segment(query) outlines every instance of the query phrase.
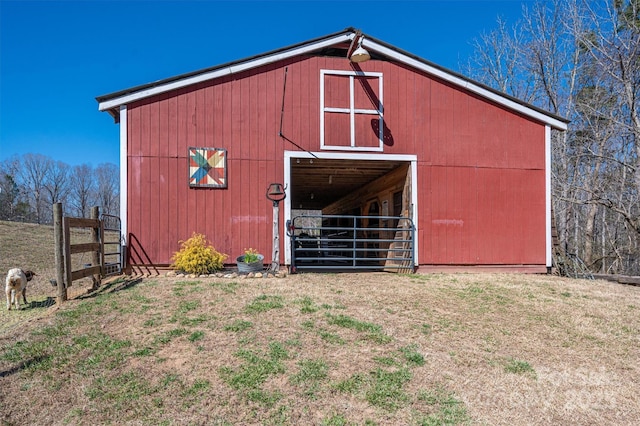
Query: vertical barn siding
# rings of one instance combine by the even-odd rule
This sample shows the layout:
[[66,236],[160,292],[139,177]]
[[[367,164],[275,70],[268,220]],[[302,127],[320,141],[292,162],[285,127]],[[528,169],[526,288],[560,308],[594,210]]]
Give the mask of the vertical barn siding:
[[[129,230],[151,263],[169,264],[171,256],[194,231],[204,233],[217,249],[230,255],[230,263],[246,248],[253,247],[268,256],[271,251],[271,205],[264,196],[269,182],[283,182],[283,150],[298,150],[295,145],[279,137],[285,67],[288,67],[282,134],[305,150],[318,151],[320,143],[320,69],[353,70],[349,62],[341,58],[311,57],[294,59],[176,91],[130,105],[128,109],[129,202]],[[419,255],[421,264],[446,265],[495,264],[545,264],[545,219],[544,126],[510,112],[443,82],[390,62],[369,61],[358,66],[364,71],[383,72],[385,125],[391,136],[384,146],[384,154],[416,154],[418,159],[418,199]],[[189,189],[187,149],[191,146],[227,148],[228,189]],[[343,137],[340,132],[327,128],[326,144]],[[329,93],[327,99],[340,100],[343,94]]]
[[[179,248],[178,242],[187,238],[194,232],[203,232],[218,250],[228,253],[232,262],[245,248],[253,247],[267,254],[271,252],[271,204],[264,198],[268,182],[283,181],[282,142],[278,136],[279,116],[283,75],[282,69],[275,69],[268,73],[241,79],[228,79],[211,84],[202,84],[190,90],[181,90],[163,98],[131,105],[129,115],[129,165],[131,169],[129,192],[129,219],[132,245],[137,247],[134,263],[170,264],[172,254]],[[188,184],[188,166],[187,151],[189,146],[223,147],[228,149],[228,189],[189,189]],[[276,153],[281,159],[272,161]],[[150,129],[155,121],[157,130]],[[156,146],[150,147],[153,139]]]

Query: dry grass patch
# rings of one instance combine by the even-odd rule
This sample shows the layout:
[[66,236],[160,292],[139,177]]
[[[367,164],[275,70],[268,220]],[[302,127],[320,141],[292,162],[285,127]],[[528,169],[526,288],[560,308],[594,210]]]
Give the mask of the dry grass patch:
[[[301,274],[282,279],[251,280],[155,278],[122,278],[104,284],[96,293],[79,293],[60,308],[31,305],[21,311],[2,312],[0,320],[14,325],[0,329],[0,422],[8,424],[179,424],[350,425],[533,424],[637,424],[640,417],[639,341],[640,337],[640,289],[604,282],[573,280],[549,276],[478,274],[399,275],[376,273],[372,274]],[[42,286],[42,298],[55,296],[55,290]]]

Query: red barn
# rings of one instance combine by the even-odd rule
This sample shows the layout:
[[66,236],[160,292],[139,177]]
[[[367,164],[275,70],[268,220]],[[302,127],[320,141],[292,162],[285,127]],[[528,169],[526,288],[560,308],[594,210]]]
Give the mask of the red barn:
[[121,165],[121,215],[130,266],[145,265],[167,266],[182,241],[199,231],[220,251],[228,254],[230,264],[249,246],[265,254],[265,263],[270,263],[273,243],[273,204],[265,196],[270,183],[282,183],[286,196],[279,209],[280,262],[300,270],[305,268],[394,269],[398,265],[419,270],[476,268],[546,272],[551,265],[550,131],[567,129],[566,120],[477,83],[352,28],[264,54],[98,97],[99,110],[109,112],[120,125]]

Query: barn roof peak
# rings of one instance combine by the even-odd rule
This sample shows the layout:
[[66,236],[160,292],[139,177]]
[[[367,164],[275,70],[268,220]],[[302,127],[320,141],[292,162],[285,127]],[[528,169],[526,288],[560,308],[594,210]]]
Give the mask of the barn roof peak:
[[357,47],[361,46],[369,53],[372,59],[394,61],[419,70],[450,83],[544,123],[556,129],[566,130],[568,120],[496,90],[453,71],[447,69],[375,38],[353,27],[349,27],[341,31],[254,56],[180,75],[96,97],[100,111],[108,111],[118,122],[120,107],[139,100],[184,87],[225,76],[234,74],[297,56],[308,54],[319,54],[343,57],[347,60]]

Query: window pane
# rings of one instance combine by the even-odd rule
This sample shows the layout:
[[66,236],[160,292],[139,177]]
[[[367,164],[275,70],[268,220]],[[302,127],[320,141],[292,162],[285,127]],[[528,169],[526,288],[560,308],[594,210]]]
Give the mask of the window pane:
[[325,107],[338,108],[350,108],[350,101],[349,76],[335,75],[326,74],[324,82],[325,84],[324,90],[325,92],[324,97]]
[[356,76],[354,79],[354,104],[355,109],[371,109],[378,110],[380,104],[379,97],[379,77],[374,77]]
[[360,147],[367,147],[376,148],[380,146],[378,130],[380,124],[378,116],[363,114],[355,114],[355,146]]
[[324,142],[325,146],[339,146],[350,147],[351,145],[350,115],[342,113],[325,113],[325,129]]

